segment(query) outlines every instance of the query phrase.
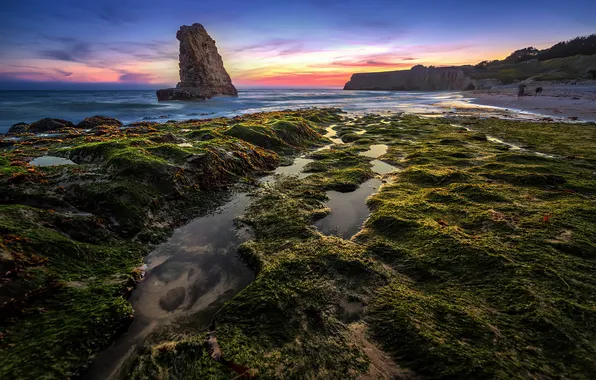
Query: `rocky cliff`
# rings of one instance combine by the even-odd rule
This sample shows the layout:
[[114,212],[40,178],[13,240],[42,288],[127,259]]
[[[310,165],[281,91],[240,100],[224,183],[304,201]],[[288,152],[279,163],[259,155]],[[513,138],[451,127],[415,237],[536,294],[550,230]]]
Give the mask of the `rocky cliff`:
[[343,90],[376,90],[415,91],[462,90],[470,88],[472,81],[465,73],[462,69],[455,67],[435,68],[418,65],[413,67],[409,70],[392,71],[372,73],[361,73],[353,74],[350,80],[345,85]]
[[180,81],[175,88],[157,90],[158,100],[180,100],[207,99],[219,95],[228,95],[237,96],[237,91],[224,67],[222,59],[218,52],[215,42],[209,35],[201,24],[196,23],[190,26],[182,25],[175,36],[180,42],[179,64],[180,70]]

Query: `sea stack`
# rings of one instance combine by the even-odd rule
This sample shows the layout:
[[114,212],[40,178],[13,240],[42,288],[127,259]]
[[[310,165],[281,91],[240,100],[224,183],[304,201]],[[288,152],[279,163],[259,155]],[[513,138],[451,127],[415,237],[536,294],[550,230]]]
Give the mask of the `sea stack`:
[[182,25],[175,36],[180,42],[179,55],[180,81],[175,88],[161,89],[157,91],[158,100],[204,100],[220,95],[237,96],[237,91],[224,67],[222,59],[218,52],[215,42],[209,35],[201,24],[197,23],[190,26]]

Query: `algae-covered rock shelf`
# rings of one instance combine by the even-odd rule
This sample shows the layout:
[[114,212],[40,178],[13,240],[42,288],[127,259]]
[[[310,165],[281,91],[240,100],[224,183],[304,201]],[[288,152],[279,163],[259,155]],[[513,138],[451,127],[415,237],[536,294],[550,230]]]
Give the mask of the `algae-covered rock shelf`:
[[[196,327],[191,316],[150,336],[127,377],[135,379],[226,379],[238,377],[347,379],[488,378],[515,379],[540,378],[590,379],[596,371],[596,158],[594,125],[508,121],[493,119],[427,119],[401,114],[346,116],[335,109],[255,114],[236,118],[151,125],[95,127],[92,133],[66,128],[59,137],[43,138],[24,134],[22,140],[3,142],[1,227],[2,235],[2,327],[0,345],[0,377],[29,378],[62,378],[80,374],[86,362],[128,325],[133,312],[125,297],[139,277],[136,268],[152,243],[163,240],[174,227],[213,208],[227,195],[221,191],[239,183],[252,192],[252,202],[236,222],[252,229],[253,237],[239,247],[238,254],[256,273],[253,281],[220,308],[209,325]],[[341,202],[327,202],[330,195],[350,194],[372,179],[385,182],[366,202],[371,214],[351,239],[319,232],[316,223],[336,211]],[[253,177],[287,162],[292,155],[310,150],[301,176],[278,176],[259,185]],[[25,164],[33,157],[45,154],[70,159],[75,165],[35,168]],[[204,343],[208,331],[217,336],[221,356]],[[336,133],[332,141],[321,135],[331,130]]]
[[[337,135],[352,143],[337,145],[310,155],[315,161],[304,168],[313,174],[302,179],[284,178],[259,190],[243,221],[255,230],[255,239],[240,246],[240,255],[258,271],[255,280],[221,309],[213,322],[223,357],[260,378],[409,378],[591,378],[595,370],[595,281],[594,277],[596,245],[594,150],[594,126],[586,124],[546,124],[474,119],[466,120],[424,119],[409,115],[377,116],[371,115],[336,124]],[[333,210],[324,207],[327,189],[351,190],[374,175],[362,152],[375,144],[388,144],[388,151],[378,159],[397,167],[377,194],[367,200],[372,213],[360,232],[350,240],[320,234],[312,224]],[[238,374],[211,359],[203,344],[204,334],[163,334],[159,343],[148,346],[133,370],[132,378],[232,378]],[[497,128],[513,142],[533,148],[521,152],[486,138]],[[552,142],[555,135],[559,148],[566,150],[568,158],[547,158],[534,152],[553,153]]]
[[[279,153],[290,154],[325,143],[320,126],[340,119],[336,110],[314,110],[310,111],[266,113],[228,119],[198,120],[181,123],[139,123],[123,127],[114,123],[97,125],[86,130],[65,126],[47,135],[35,135],[25,132],[2,140],[0,156],[0,303],[2,320],[0,324],[0,378],[64,378],[82,374],[91,357],[127,328],[134,313],[126,298],[142,274],[138,268],[152,244],[159,242],[185,221],[211,211],[228,197],[234,185],[248,186],[254,183],[254,176],[274,169],[280,161]],[[49,166],[36,165],[41,155]]]

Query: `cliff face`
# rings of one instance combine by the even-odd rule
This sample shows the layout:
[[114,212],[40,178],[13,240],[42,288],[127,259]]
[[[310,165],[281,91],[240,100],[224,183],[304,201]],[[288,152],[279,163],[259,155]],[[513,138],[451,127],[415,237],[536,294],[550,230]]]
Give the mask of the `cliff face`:
[[190,26],[181,26],[176,35],[180,43],[179,65],[180,69],[180,81],[175,88],[157,90],[158,100],[178,100],[207,99],[219,95],[228,95],[237,96],[237,90],[233,85],[230,77],[224,67],[222,59],[217,50],[215,42],[209,35],[201,24],[196,23]]
[[429,68],[419,65],[407,70],[371,73],[361,73],[353,74],[350,80],[344,85],[344,90],[374,90],[417,91],[460,90],[467,89],[472,84],[472,80],[466,75],[462,69],[456,67],[436,68]]

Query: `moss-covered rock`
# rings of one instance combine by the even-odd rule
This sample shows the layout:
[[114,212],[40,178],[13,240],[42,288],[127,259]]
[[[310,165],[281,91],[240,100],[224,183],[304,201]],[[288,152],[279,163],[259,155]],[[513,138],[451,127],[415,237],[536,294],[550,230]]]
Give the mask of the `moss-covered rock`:
[[[112,120],[95,117],[86,120],[95,125],[90,132],[71,130],[63,136],[43,138],[28,135],[0,151],[0,307],[0,377],[20,379],[41,378],[55,379],[79,376],[93,355],[106,346],[131,320],[133,311],[126,299],[138,277],[137,267],[150,242],[155,244],[168,236],[172,229],[187,220],[212,210],[225,198],[225,190],[236,182],[251,182],[250,177],[274,169],[280,159],[276,152],[262,148],[240,138],[225,135],[230,119],[203,120],[185,123],[144,124],[122,129]],[[321,119],[332,118],[335,111],[311,110],[252,115],[235,118],[234,124],[263,124],[270,135],[283,136],[291,142],[292,149],[304,149],[319,143],[321,128],[304,118],[321,113]],[[37,168],[28,163],[32,157],[48,154],[70,158],[76,165]],[[35,131],[60,129],[73,126],[60,120],[44,119]],[[208,132],[213,138],[187,142],[188,130]],[[277,119],[292,120],[291,130],[281,131],[284,126],[275,123]]]
[[27,132],[37,133],[41,132],[54,131],[60,130],[64,128],[73,128],[76,126],[70,121],[62,119],[50,118],[45,118],[37,121],[31,124],[27,130]]
[[124,124],[118,120],[114,118],[103,116],[91,116],[93,117],[88,117],[84,119],[76,125],[76,128],[89,129],[100,126],[115,126],[120,127]]
[[[374,378],[403,376],[433,378],[568,378],[589,379],[596,369],[594,293],[596,284],[592,278],[596,250],[593,157],[584,144],[566,146],[573,159],[551,158],[528,151],[514,151],[504,144],[452,125],[450,120],[418,118],[410,115],[394,116],[367,115],[335,130],[364,128],[369,142],[315,152],[307,169],[312,174],[301,180],[291,177],[263,187],[242,221],[255,229],[255,239],[241,246],[240,255],[258,271],[255,281],[224,306],[215,319],[218,340],[225,358],[248,367],[261,378],[357,378],[365,374]],[[345,183],[360,184],[365,176],[349,177],[356,171],[371,176],[369,159],[357,154],[373,143],[384,143],[390,147],[382,159],[404,169],[367,201],[372,214],[353,241],[321,236],[313,227],[312,222],[329,211],[324,207],[325,191]],[[134,377],[162,376],[172,378],[234,376],[197,349],[198,336],[188,336],[169,344],[177,349],[158,354],[159,344],[141,357]],[[543,125],[490,120],[495,126],[507,125],[510,140],[521,142],[525,135],[542,132]],[[355,324],[369,330],[365,347],[356,343],[353,333]],[[553,153],[546,140],[533,142],[538,152]],[[586,136],[592,132],[584,126],[572,131]],[[563,142],[577,137],[561,136]],[[380,366],[378,356],[386,358]]]

